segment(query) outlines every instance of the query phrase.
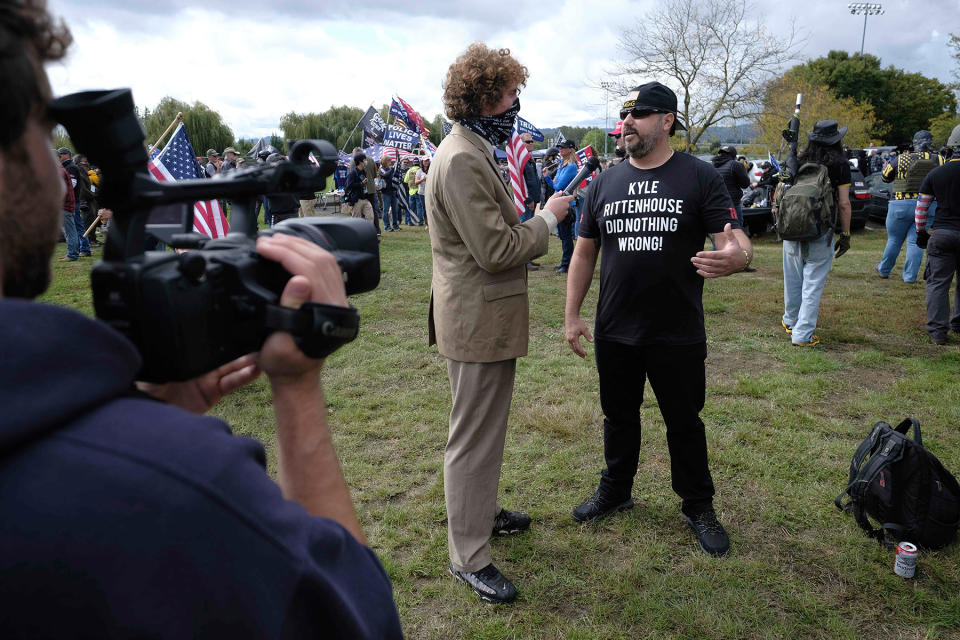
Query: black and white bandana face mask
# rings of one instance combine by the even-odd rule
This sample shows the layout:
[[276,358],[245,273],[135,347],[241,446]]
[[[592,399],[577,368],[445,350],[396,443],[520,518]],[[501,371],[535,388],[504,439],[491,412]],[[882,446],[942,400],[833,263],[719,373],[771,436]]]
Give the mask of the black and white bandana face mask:
[[520,103],[518,97],[512,106],[502,113],[489,116],[480,116],[476,118],[460,120],[462,125],[487,140],[496,147],[508,140],[512,132],[516,118],[520,109]]

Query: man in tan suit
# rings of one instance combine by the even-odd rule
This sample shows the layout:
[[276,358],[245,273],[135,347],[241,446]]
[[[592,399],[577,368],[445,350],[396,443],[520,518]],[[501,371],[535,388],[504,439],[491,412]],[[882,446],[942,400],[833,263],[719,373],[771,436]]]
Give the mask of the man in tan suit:
[[448,69],[444,95],[446,113],[456,124],[438,148],[425,192],[433,259],[432,291],[429,315],[430,340],[447,359],[452,401],[444,474],[451,574],[469,585],[487,602],[508,602],[516,598],[517,588],[492,565],[488,540],[492,534],[516,533],[530,528],[530,516],[500,508],[496,499],[517,356],[526,355],[528,344],[528,313],[526,262],[547,252],[549,235],[566,215],[571,197],[558,196],[550,200],[541,212],[521,225],[511,194],[494,160],[493,148],[508,139],[519,108],[518,87],[527,80],[527,70],[504,49],[494,50],[475,42]]

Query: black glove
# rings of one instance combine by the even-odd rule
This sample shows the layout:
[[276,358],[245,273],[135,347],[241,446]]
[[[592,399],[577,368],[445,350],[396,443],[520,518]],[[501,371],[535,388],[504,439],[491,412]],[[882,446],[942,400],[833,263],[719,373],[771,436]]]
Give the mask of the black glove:
[[916,243],[918,247],[926,250],[930,236],[929,232],[925,229],[917,232],[917,236]]
[[839,235],[834,247],[836,251],[835,258],[838,258],[848,251],[850,247],[850,234],[846,232],[841,232]]

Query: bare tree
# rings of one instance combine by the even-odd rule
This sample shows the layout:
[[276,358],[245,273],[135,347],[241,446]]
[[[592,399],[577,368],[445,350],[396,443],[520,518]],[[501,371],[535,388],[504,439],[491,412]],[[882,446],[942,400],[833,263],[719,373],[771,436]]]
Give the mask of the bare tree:
[[626,57],[620,71],[632,80],[620,80],[621,86],[636,79],[639,83],[657,80],[676,90],[679,98],[678,110],[682,123],[687,126],[685,147],[691,150],[709,126],[756,116],[761,106],[766,82],[779,72],[785,64],[797,60],[800,41],[795,26],[789,25],[787,34],[777,37],[767,31],[747,0],[669,0],[621,33],[618,45]]

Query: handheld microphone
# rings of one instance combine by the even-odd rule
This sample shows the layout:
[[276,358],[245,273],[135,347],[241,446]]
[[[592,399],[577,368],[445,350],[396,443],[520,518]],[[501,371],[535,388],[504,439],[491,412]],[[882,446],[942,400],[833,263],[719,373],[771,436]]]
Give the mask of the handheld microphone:
[[563,195],[568,196],[572,195],[578,185],[599,167],[599,161],[596,156],[590,156],[584,163],[580,170],[574,178],[563,191]]

